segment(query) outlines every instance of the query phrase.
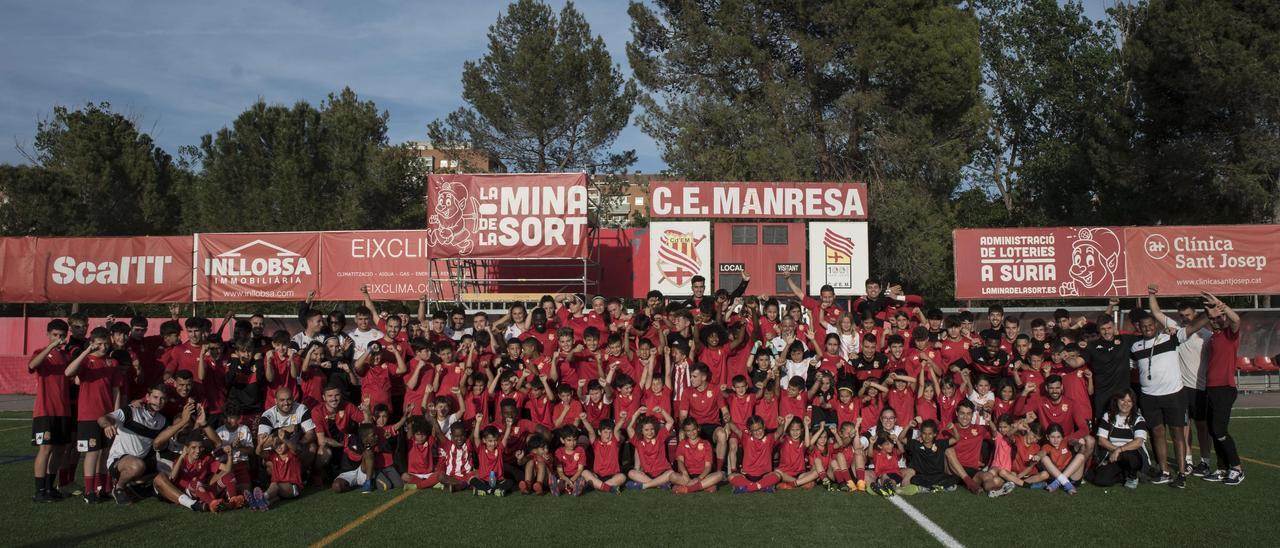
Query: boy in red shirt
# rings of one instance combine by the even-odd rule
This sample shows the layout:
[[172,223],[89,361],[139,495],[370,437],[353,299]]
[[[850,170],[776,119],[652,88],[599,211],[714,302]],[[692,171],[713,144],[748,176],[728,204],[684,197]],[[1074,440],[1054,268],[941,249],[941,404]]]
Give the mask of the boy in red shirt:
[[514,484],[511,479],[504,477],[504,450],[511,431],[510,426],[501,432],[491,425],[481,429],[482,415],[477,415],[472,436],[476,449],[477,462],[474,476],[469,480],[475,496],[491,495],[501,497],[511,490]]
[[[619,426],[612,420],[606,419],[600,422],[599,432],[588,423],[584,424],[592,449],[592,468],[583,474],[594,489],[619,494],[620,488],[625,482],[627,478],[620,472],[619,455],[620,443]],[[622,411],[624,419],[631,416],[628,411]]]
[[723,466],[727,449],[727,433],[721,425],[721,417],[729,412],[723,401],[723,395],[719,388],[709,385],[710,371],[706,365],[699,363],[692,366],[689,373],[691,386],[681,395],[679,409],[679,419],[692,418],[699,423],[700,432],[703,438],[714,443],[716,456],[715,469],[720,470]]
[[100,458],[103,449],[109,448],[110,442],[98,424],[97,419],[123,406],[124,375],[116,361],[108,357],[109,348],[109,332],[103,327],[92,329],[89,345],[66,367],[64,373],[67,378],[75,378],[80,382],[77,405],[77,450],[84,455],[84,501],[91,504],[105,500],[109,485],[105,459]]
[[699,424],[692,418],[685,418],[681,424],[682,438],[676,449],[676,469],[672,475],[673,493],[683,494],[701,491],[714,492],[717,485],[723,480],[724,474],[713,469],[713,452],[712,445],[699,437]]
[[34,463],[35,494],[33,502],[53,502],[63,498],[55,484],[56,472],[60,469],[59,457],[64,451],[74,431],[75,426],[71,404],[70,385],[65,371],[71,359],[67,349],[66,338],[69,329],[65,320],[55,319],[48,322],[46,330],[49,342],[47,346],[33,354],[28,364],[28,372],[36,375],[36,394],[32,417],[32,444],[38,447]]
[[[557,432],[562,446],[554,452],[555,468],[555,480],[552,485],[551,491],[553,495],[568,494],[575,496],[581,495],[585,486],[590,473],[586,468],[587,464],[587,455],[585,449],[577,445],[578,437],[577,429],[571,426],[565,426]],[[578,424],[589,424],[585,412],[578,417]]]
[[988,427],[975,425],[973,421],[975,406],[965,399],[959,403],[956,409],[955,423],[950,425],[945,432],[949,435],[949,446],[946,450],[946,458],[952,474],[958,476],[968,489],[975,494],[980,493],[982,484],[996,476],[984,470],[981,455],[981,448],[984,441],[991,439],[991,433]]
[[407,490],[428,489],[433,487],[439,483],[439,476],[436,472],[434,461],[436,454],[436,428],[435,421],[429,420],[422,416],[414,416],[409,422],[409,427],[412,433],[406,459],[407,471],[401,476]]
[[[174,461],[169,475],[157,474],[153,481],[157,493],[164,499],[197,512],[217,512],[223,509],[240,508],[244,503],[244,496],[236,495],[224,500],[222,494],[234,493],[234,477],[231,473],[232,455],[228,453],[225,461],[221,462],[205,450],[204,433],[198,429],[190,433],[179,457]],[[204,422],[203,410],[198,424]]]
[[289,499],[299,496],[303,487],[300,460],[297,454],[296,445],[289,441],[283,430],[277,430],[277,437],[265,436],[258,450],[258,455],[270,472],[270,483],[265,493],[265,502],[257,509],[266,510],[273,503],[282,498]]

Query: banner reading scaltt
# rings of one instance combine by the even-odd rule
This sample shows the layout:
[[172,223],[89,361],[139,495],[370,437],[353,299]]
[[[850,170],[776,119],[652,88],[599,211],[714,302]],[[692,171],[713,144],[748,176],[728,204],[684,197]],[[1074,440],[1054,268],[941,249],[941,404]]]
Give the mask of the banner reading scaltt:
[[427,236],[430,258],[583,258],[587,256],[588,201],[586,173],[559,174],[439,174],[429,176],[427,203]]

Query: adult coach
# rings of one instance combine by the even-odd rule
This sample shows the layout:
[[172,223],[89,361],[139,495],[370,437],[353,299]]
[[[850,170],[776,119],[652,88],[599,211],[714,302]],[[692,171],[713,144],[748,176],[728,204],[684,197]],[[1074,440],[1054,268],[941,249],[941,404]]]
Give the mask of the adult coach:
[[1122,393],[1130,387],[1131,348],[1140,337],[1120,334],[1110,311],[1119,304],[1119,299],[1112,299],[1108,307],[1108,312],[1097,317],[1098,338],[1091,340],[1082,340],[1079,344],[1081,348],[1081,357],[1073,359],[1086,361],[1093,373],[1094,389],[1092,397],[1092,407],[1095,423],[1099,422],[1113,396]]
[[1224,485],[1237,486],[1245,479],[1240,458],[1233,439],[1228,432],[1231,411],[1237,395],[1236,380],[1237,356],[1240,343],[1240,317],[1236,312],[1212,295],[1204,293],[1213,333],[1209,343],[1209,358],[1206,375],[1206,416],[1213,445],[1218,457],[1218,471],[1206,475],[1204,479],[1210,481],[1220,480]]
[[[1189,325],[1167,333],[1157,300],[1158,286],[1153,284],[1148,287],[1148,302],[1150,313],[1140,318],[1138,324],[1142,339],[1133,343],[1130,349],[1131,359],[1137,365],[1142,396],[1139,407],[1152,429],[1154,447],[1161,474],[1152,481],[1157,484],[1168,484],[1176,488],[1185,488],[1185,474],[1181,467],[1187,452],[1186,444],[1181,442],[1187,422],[1186,407],[1182,392],[1181,363],[1177,348],[1187,342],[1191,335],[1207,324],[1207,316],[1200,315]],[[1169,434],[1173,436],[1178,469],[1175,478],[1169,472],[1166,442]]]
[[165,447],[171,438],[190,424],[196,411],[195,403],[187,403],[174,423],[166,428],[167,418],[161,413],[167,397],[164,385],[158,384],[149,389],[140,407],[126,406],[98,419],[98,423],[107,437],[113,440],[107,459],[108,472],[117,481],[111,493],[117,504],[128,504],[133,501],[125,489],[132,482],[149,480],[157,471],[157,451]]

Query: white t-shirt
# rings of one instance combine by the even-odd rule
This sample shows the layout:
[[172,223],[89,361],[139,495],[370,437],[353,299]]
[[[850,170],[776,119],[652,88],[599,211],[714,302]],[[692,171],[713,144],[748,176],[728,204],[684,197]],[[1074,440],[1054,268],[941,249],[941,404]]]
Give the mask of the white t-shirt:
[[367,351],[368,344],[374,341],[382,340],[386,335],[376,328],[372,328],[366,331],[361,331],[354,329],[347,333],[353,342],[353,351],[354,349],[353,359],[360,359]]
[[[1202,328],[1178,347],[1178,353],[1181,369],[1181,379],[1183,387],[1193,387],[1203,391],[1206,387],[1207,366],[1209,355],[1209,341],[1212,336],[1212,331],[1207,328]],[[1167,317],[1166,324],[1170,327],[1177,327],[1177,323]]]
[[108,467],[123,456],[131,456],[139,458],[144,458],[154,450],[153,443],[155,439],[168,423],[166,417],[161,413],[154,413],[145,408],[135,408],[130,406],[113,411],[110,415],[115,420],[117,431],[108,454]]
[[224,445],[230,445],[233,449],[233,462],[247,462],[250,454],[254,451],[255,445],[255,441],[249,428],[247,425],[241,424],[233,431],[227,429],[226,424],[220,427],[215,431],[218,437]]
[[1163,332],[1151,339],[1139,339],[1131,345],[1131,360],[1136,363],[1139,370],[1139,378],[1142,394],[1150,396],[1162,396],[1179,392],[1183,387],[1181,375],[1181,362],[1177,348],[1187,341],[1188,337],[1185,329],[1177,329],[1175,338]]
[[805,359],[799,362],[794,362],[788,359],[785,363],[783,374],[779,386],[783,388],[789,386],[789,382],[792,377],[799,377],[807,381],[810,364],[811,359]]

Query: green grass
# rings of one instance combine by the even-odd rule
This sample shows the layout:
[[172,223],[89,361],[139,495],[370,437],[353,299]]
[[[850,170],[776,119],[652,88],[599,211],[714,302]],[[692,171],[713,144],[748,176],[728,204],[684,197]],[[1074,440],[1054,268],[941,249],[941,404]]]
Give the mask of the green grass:
[[[873,496],[804,491],[735,496],[723,488],[718,493],[675,496],[665,492],[624,493],[621,497],[596,493],[579,498],[524,497],[484,498],[433,491],[414,493],[337,540],[338,545],[401,545],[409,538],[416,544],[468,545],[527,544],[720,545],[806,544],[936,545],[927,533],[888,502]],[[1280,483],[1280,469],[1246,461],[1247,481],[1234,489],[1192,478],[1184,491],[1144,483],[1139,489],[1083,487],[1077,496],[1021,491],[995,501],[961,492],[910,497],[905,499],[965,545],[1098,544],[1101,539],[1122,539],[1125,545],[1268,545],[1280,504],[1273,492]],[[217,544],[265,542],[290,546],[312,544],[396,497],[396,493],[373,494],[313,492],[266,513],[240,511],[217,515],[197,514],[151,499],[125,508],[110,504],[90,506],[71,500],[40,506],[31,504],[31,460],[0,464],[0,515],[6,515],[4,546],[65,545],[154,545],[197,542]],[[1244,456],[1280,466],[1280,419],[1246,419],[1233,422],[1232,429]],[[31,455],[28,425],[20,420],[0,420],[0,463]],[[1240,410],[1239,416],[1280,416],[1280,409]],[[11,413],[0,418],[18,418],[24,415]]]

